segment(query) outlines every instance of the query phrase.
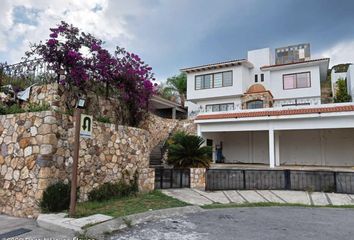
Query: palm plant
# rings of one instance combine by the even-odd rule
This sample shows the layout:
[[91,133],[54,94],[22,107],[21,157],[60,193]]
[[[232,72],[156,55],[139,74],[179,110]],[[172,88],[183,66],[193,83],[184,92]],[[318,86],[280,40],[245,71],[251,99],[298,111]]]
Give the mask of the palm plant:
[[200,167],[209,167],[211,162],[211,153],[212,149],[208,146],[203,146],[204,142],[204,139],[198,136],[193,135],[189,135],[183,132],[177,132],[171,139],[168,143],[168,158],[167,162],[175,167],[179,168]]
[[181,73],[181,74],[168,78],[166,82],[166,87],[164,87],[165,91],[178,96],[181,104],[184,108],[185,104],[187,87],[187,77],[185,73]]

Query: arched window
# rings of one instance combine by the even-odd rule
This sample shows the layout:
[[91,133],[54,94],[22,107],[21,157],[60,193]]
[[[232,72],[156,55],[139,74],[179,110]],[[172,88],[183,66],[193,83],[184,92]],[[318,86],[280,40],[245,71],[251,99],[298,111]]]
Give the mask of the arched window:
[[247,102],[247,109],[256,109],[263,108],[263,101],[261,100],[255,100]]

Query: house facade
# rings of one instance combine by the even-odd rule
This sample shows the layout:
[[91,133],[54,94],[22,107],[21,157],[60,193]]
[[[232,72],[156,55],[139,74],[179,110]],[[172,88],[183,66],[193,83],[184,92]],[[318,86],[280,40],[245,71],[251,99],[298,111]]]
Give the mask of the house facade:
[[214,163],[251,164],[257,164],[271,167],[284,166],[327,166],[350,167],[354,166],[354,104],[321,104],[321,81],[325,81],[329,64],[329,58],[311,59],[309,52],[309,44],[301,44],[277,49],[273,60],[270,48],[248,51],[247,59],[235,60],[186,68],[180,70],[187,74],[187,99],[196,106],[195,122],[198,128],[198,134],[206,140],[206,144],[213,147],[213,159]]

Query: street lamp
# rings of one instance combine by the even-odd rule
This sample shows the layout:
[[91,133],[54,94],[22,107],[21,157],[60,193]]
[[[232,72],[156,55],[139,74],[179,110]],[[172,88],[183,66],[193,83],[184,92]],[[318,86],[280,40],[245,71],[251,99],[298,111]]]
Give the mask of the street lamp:
[[74,152],[72,168],[71,186],[70,203],[69,215],[72,217],[75,215],[76,204],[77,192],[77,183],[78,161],[79,157],[80,135],[81,114],[81,110],[85,108],[86,104],[86,97],[82,95],[79,95],[77,99],[76,106],[74,114],[75,124],[74,148]]

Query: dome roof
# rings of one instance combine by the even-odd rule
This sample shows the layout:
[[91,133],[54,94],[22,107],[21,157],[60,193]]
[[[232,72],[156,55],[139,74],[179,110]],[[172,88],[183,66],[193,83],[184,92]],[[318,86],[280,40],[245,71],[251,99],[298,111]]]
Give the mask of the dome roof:
[[250,86],[246,93],[248,94],[255,93],[265,92],[266,91],[265,87],[261,84],[254,84]]

